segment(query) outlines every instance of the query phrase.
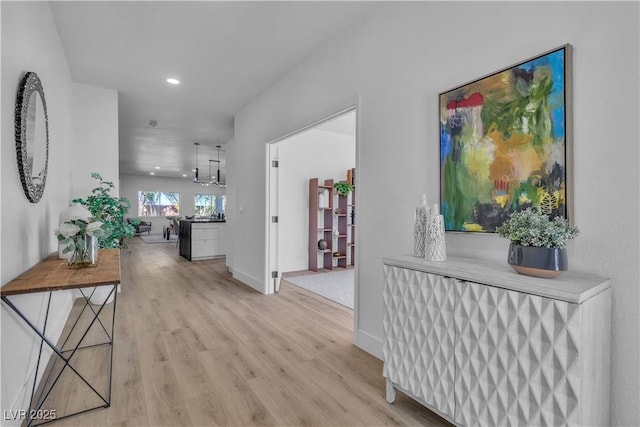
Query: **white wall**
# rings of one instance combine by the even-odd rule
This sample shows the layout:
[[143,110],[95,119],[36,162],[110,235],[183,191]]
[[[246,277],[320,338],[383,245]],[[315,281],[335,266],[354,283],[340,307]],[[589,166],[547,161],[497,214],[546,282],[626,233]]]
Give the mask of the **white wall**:
[[279,203],[278,207],[279,243],[279,269],[283,272],[306,270],[308,266],[308,213],[309,193],[308,182],[310,178],[319,178],[321,182],[327,179],[332,179],[336,182],[346,179],[347,170],[355,167],[355,137],[316,129],[311,129],[278,143],[279,165]]
[[[48,4],[44,2],[1,2],[1,91],[3,95],[1,103],[2,120],[1,125],[1,227],[2,233],[0,263],[0,277],[3,285],[38,262],[57,249],[57,241],[52,231],[58,226],[58,213],[69,204],[81,180],[90,181],[89,177],[79,177],[76,186],[72,182],[72,171],[75,166],[88,162],[86,158],[77,156],[77,152],[100,152],[111,158],[117,158],[117,145],[102,146],[104,139],[90,128],[105,130],[91,116],[93,107],[102,103],[105,98],[89,96],[77,97],[63,49]],[[35,71],[43,83],[48,112],[50,139],[48,176],[42,199],[37,204],[30,203],[24,195],[17,170],[14,140],[14,110],[16,93],[20,80],[26,71]],[[39,342],[21,321],[3,303],[1,309],[1,404],[3,410],[26,409],[32,384]],[[72,301],[72,292],[58,292],[53,295],[47,336],[55,342],[67,317]],[[43,323],[46,300],[44,295],[37,294],[18,297],[13,300],[29,318],[39,324]],[[81,118],[87,128],[80,143],[75,138],[74,126],[77,122],[75,114],[84,109],[85,113]],[[117,174],[117,164],[103,164],[99,160],[92,164],[106,174]],[[18,420],[3,420],[3,425],[18,425]],[[117,115],[117,111],[100,110],[110,116]]]
[[[118,176],[119,172],[118,143],[118,93],[114,90],[73,83],[73,89],[72,104],[73,108],[74,166],[71,170],[73,196],[85,198],[90,195],[93,188],[97,187],[98,181],[91,178],[91,173],[96,172],[100,174],[104,180],[113,182],[115,187],[110,193],[118,197],[119,183]],[[87,108],[88,104],[92,108]]]
[[[180,195],[179,203],[180,211],[180,217],[191,216],[195,214],[195,209],[194,198],[195,194],[202,194],[225,195],[227,190],[216,186],[202,187],[192,182],[192,177],[184,178],[174,178],[146,175],[120,174],[121,196],[127,198],[131,204],[131,208],[126,217],[138,217],[137,206],[138,191],[151,191],[178,192]],[[163,226],[169,225],[169,221],[164,217],[148,217],[147,220],[152,222],[152,227],[151,234],[162,234]]]
[[[574,147],[575,219],[583,234],[569,247],[571,269],[613,278],[611,421],[614,425],[640,425],[638,382],[639,351],[638,282],[639,237],[638,230],[638,90],[639,52],[638,3],[590,2],[382,2],[361,24],[335,39],[309,57],[265,93],[248,104],[235,118],[235,153],[229,168],[238,171],[228,197],[237,208],[244,208],[232,230],[235,243],[233,265],[246,278],[262,281],[265,269],[265,144],[358,100],[357,194],[358,216],[356,236],[357,257],[356,344],[374,354],[381,355],[383,278],[380,257],[412,251],[412,211],[424,191],[432,201],[439,198],[438,93],[568,42],[574,46]],[[493,235],[447,235],[449,252],[505,261],[508,242]],[[380,207],[380,194],[393,209],[393,215]]]

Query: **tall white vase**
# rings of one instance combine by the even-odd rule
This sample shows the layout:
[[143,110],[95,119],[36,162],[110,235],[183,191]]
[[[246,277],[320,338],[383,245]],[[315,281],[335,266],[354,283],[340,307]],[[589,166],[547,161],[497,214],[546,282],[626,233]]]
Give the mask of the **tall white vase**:
[[421,194],[421,204],[416,208],[414,216],[414,245],[413,256],[422,258],[425,257],[425,250],[429,210],[426,199],[426,194]]
[[446,251],[446,247],[443,215],[438,214],[439,210],[438,204],[434,204],[428,219],[426,243],[425,255],[425,259],[429,261],[447,261]]

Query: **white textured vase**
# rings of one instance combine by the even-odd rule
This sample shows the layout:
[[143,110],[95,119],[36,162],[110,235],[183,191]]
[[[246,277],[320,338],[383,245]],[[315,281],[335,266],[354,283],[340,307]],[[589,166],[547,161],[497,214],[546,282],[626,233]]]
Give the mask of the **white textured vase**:
[[423,258],[426,256],[425,247],[426,249],[426,241],[428,220],[430,212],[426,200],[426,194],[422,194],[421,205],[416,208],[414,219],[414,245],[413,256]]
[[446,251],[446,247],[444,225],[444,216],[436,213],[439,212],[438,204],[434,204],[434,205],[428,219],[425,255],[425,259],[429,261],[447,261]]

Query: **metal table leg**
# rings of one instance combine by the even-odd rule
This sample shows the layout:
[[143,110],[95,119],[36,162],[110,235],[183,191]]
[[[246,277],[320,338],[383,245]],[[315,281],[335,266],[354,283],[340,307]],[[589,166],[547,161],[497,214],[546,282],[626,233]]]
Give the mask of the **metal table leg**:
[[[26,426],[38,426],[93,410],[110,406],[112,386],[113,354],[113,343],[117,296],[117,285],[113,285],[111,290],[97,310],[89,303],[94,291],[87,297],[81,289],[84,305],[66,337],[62,340],[62,344],[59,348],[46,337],[46,331],[50,309],[52,292],[49,293],[43,328],[41,330],[26,317],[13,303],[8,296],[2,296],[2,301],[18,315],[36,334],[40,339],[40,345],[33,386],[30,401],[30,406],[27,412]],[[40,413],[43,405],[51,393],[63,373],[68,368],[103,402],[97,406],[61,416],[40,422],[34,416]],[[105,345],[109,347],[109,365],[108,388],[107,396],[104,396],[76,369],[70,363],[79,350]],[[37,381],[41,363],[44,343],[53,351],[53,355],[63,362],[63,367],[55,377],[51,385],[47,387],[53,371],[48,374],[39,393],[37,393],[38,385]],[[76,328],[82,315],[88,307],[93,315],[90,322],[75,346],[65,350],[65,346]],[[96,344],[81,346],[84,340],[96,321],[97,321],[107,337],[107,341]],[[112,314],[110,332],[105,326],[99,316],[107,304],[112,295],[113,297]],[[65,353],[70,353],[67,357]]]

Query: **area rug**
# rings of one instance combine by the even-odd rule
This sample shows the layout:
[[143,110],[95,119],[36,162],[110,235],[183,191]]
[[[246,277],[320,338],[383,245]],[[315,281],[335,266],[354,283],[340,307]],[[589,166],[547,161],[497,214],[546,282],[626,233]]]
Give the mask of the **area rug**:
[[178,240],[178,236],[172,235],[170,236],[170,240],[168,240],[161,235],[157,234],[153,234],[155,235],[140,235],[140,238],[146,243],[174,243]]
[[289,277],[283,279],[290,283],[313,292],[347,307],[353,310],[354,306],[354,290],[355,282],[353,269],[329,272]]

